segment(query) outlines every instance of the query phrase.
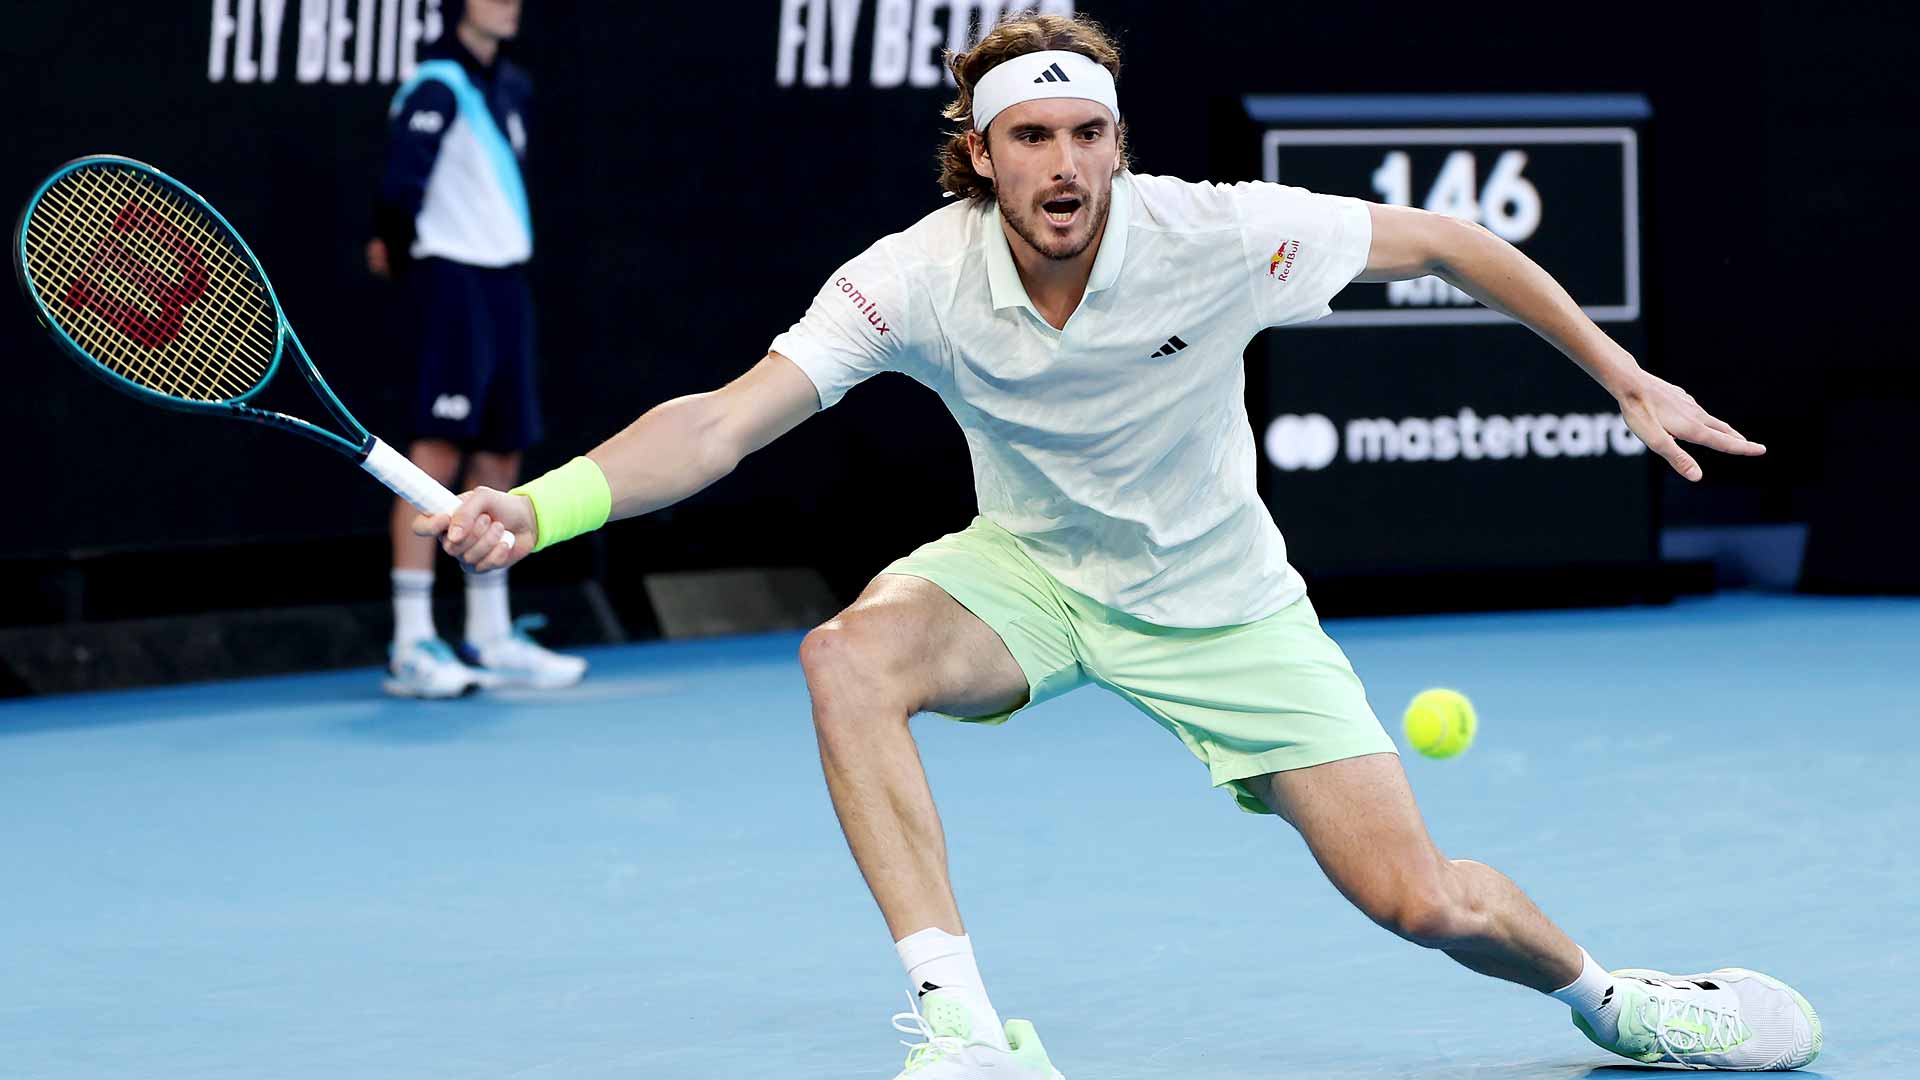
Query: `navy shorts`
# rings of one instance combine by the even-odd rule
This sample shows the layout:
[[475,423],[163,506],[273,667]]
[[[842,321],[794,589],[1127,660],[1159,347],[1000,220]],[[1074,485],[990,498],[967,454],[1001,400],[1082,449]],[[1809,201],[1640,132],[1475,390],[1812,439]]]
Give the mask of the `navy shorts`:
[[408,274],[410,307],[416,321],[415,352],[419,365],[413,417],[415,437],[444,439],[470,450],[506,452],[523,450],[540,439],[542,428],[535,369],[535,327],[530,290],[522,268],[484,268],[428,257],[417,262]]

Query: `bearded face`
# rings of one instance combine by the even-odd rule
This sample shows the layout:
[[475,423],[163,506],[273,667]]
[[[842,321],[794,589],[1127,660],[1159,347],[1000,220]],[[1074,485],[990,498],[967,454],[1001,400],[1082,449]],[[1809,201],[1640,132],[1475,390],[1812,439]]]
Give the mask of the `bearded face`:
[[1034,250],[1048,259],[1070,260],[1084,253],[1104,228],[1110,204],[1113,175],[1119,160],[1118,133],[1113,115],[1101,104],[1077,99],[1043,99],[1012,106],[994,118],[976,151],[976,169],[993,180],[996,201],[1007,224]]

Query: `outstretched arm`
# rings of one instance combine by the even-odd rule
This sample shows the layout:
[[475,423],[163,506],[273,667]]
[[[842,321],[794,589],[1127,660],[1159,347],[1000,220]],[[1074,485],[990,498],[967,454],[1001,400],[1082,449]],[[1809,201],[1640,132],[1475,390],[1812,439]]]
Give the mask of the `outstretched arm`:
[[[586,455],[604,478],[612,499],[608,520],[639,515],[674,504],[729,474],[745,456],[797,426],[820,407],[815,385],[790,359],[772,352],[749,371],[718,390],[674,399],[655,407]],[[443,548],[477,572],[507,567],[543,544],[533,501],[526,496],[479,488],[462,496],[460,507],[450,514],[417,517],[414,532],[441,538]],[[501,542],[504,531],[515,535],[512,549]]]
[[1628,427],[1685,478],[1695,482],[1703,476],[1701,466],[1678,444],[1681,440],[1735,455],[1757,456],[1766,450],[1701,408],[1687,392],[1641,369],[1632,355],[1607,336],[1548,273],[1514,247],[1478,224],[1409,207],[1369,204],[1374,234],[1366,268],[1357,281],[1383,282],[1436,275],[1489,307],[1523,323],[1557,348],[1615,396]]
[[641,515],[679,502],[730,473],[743,458],[799,425],[820,408],[813,383],[790,360],[774,352],[738,378],[717,390],[674,399],[653,408],[587,455],[603,470],[612,493],[611,520]]

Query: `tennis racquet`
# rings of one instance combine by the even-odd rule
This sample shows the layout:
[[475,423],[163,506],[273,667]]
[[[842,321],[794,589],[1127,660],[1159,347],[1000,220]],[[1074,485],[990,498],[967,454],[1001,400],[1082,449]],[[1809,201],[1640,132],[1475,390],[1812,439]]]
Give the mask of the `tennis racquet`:
[[[17,278],[40,323],[63,351],[109,385],[151,404],[182,411],[240,418],[295,433],[346,455],[426,515],[452,512],[459,498],[361,425],[329,388],[286,319],[260,263],[229,223],[205,200],[166,174],[133,159],[98,154],[67,163],[40,185],[19,216],[12,253]],[[288,355],[344,434],[247,403],[267,385]]]

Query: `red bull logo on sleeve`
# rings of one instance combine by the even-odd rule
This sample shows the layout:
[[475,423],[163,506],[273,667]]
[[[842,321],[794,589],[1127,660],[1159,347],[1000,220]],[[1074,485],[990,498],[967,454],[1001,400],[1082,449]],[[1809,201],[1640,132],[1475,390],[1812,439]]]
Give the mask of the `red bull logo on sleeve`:
[[1299,251],[1299,242],[1295,240],[1286,240],[1281,243],[1270,259],[1268,274],[1277,281],[1283,283],[1287,281]]

